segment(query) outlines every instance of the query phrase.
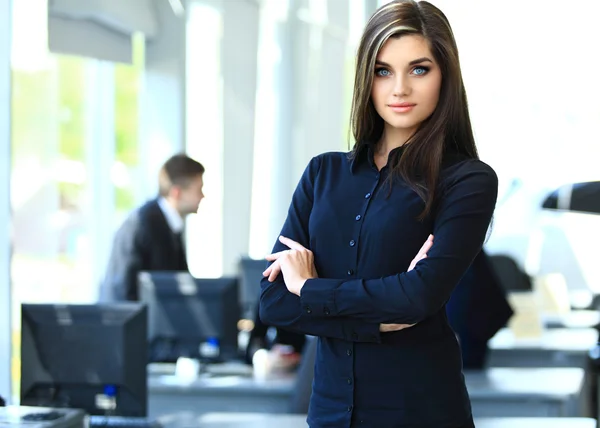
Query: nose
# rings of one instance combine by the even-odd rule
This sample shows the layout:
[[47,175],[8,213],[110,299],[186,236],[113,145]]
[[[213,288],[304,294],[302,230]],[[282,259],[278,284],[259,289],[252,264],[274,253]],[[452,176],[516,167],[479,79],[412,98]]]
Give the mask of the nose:
[[411,90],[410,86],[410,82],[408,76],[403,75],[400,73],[398,73],[394,81],[393,95],[397,97],[403,97],[409,95]]

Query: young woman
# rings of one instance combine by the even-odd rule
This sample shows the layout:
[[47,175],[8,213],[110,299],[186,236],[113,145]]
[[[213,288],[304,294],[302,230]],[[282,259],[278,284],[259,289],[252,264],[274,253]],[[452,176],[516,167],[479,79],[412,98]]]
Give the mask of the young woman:
[[455,286],[483,246],[497,197],[497,178],[493,170],[478,159],[471,127],[456,45],[448,20],[440,10],[425,1],[396,0],[379,8],[367,23],[358,51],[351,121],[355,143],[352,153],[326,153],[312,159],[297,186],[281,236],[267,259],[273,262],[264,273],[259,311],[264,323],[319,337],[308,423],[312,427],[403,427],[460,428],[473,426],[470,404],[462,373],[460,351],[454,332],[449,328],[444,307]]

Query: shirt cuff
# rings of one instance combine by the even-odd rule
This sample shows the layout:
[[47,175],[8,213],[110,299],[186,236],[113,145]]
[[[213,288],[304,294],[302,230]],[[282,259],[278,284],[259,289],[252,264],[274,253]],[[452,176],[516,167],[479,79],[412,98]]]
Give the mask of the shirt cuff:
[[342,281],[338,280],[314,278],[307,280],[301,290],[300,297],[302,310],[304,316],[313,317],[320,317],[335,316],[337,312],[334,298],[335,290]]

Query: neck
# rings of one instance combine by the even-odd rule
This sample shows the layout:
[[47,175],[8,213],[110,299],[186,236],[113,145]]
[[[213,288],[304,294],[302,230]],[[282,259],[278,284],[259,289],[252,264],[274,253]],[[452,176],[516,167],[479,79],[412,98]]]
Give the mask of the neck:
[[172,207],[180,216],[183,219],[184,216],[177,207],[177,205],[175,201],[172,197],[166,196],[168,197],[164,197],[164,199],[170,207]]
[[415,130],[411,129],[399,129],[386,126],[380,139],[376,146],[376,154],[386,159],[390,152],[396,148],[403,146],[409,139],[413,135]]

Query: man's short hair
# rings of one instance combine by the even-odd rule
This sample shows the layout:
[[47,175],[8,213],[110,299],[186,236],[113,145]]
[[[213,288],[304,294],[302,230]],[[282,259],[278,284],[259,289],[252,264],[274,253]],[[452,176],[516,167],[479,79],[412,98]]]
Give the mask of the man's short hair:
[[161,196],[166,197],[173,186],[187,187],[191,181],[200,176],[206,171],[202,164],[184,154],[176,154],[167,160],[159,172],[159,192]]

